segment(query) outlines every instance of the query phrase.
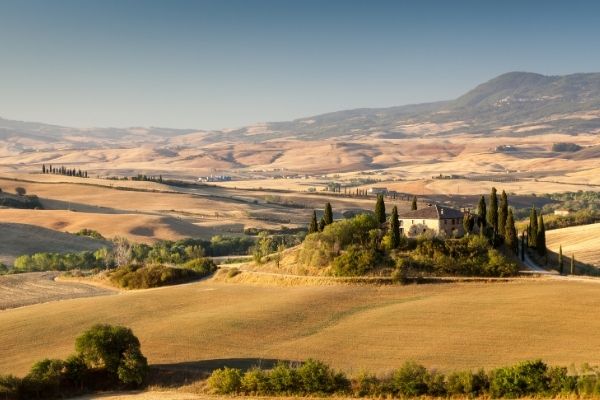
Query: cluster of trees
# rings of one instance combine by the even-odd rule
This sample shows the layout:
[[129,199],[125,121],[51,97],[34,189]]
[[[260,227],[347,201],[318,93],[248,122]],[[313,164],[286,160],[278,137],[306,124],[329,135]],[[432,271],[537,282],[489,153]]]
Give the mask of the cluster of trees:
[[131,330],[125,327],[98,324],[92,327],[77,337],[75,344],[76,353],[64,360],[56,359],[44,359],[34,364],[28,374],[21,379],[10,375],[0,376],[0,398],[7,400],[22,400],[62,398],[100,390],[113,390],[139,387],[144,383],[148,370],[147,360],[142,353],[140,343],[138,339]]
[[330,225],[333,221],[333,213],[331,203],[327,202],[324,209],[324,212],[319,222],[317,218],[316,210],[313,210],[313,215],[308,227],[308,233],[322,232],[326,225]]
[[494,246],[504,243],[508,249],[517,254],[519,249],[518,234],[515,225],[515,219],[513,210],[509,205],[508,197],[505,191],[503,190],[498,201],[497,189],[493,186],[489,198],[489,206],[483,194],[479,200],[476,215],[465,214],[463,222],[464,231],[468,234],[472,233],[477,223],[480,235],[488,237]]
[[148,176],[144,174],[138,174],[137,176],[131,177],[132,182],[133,181],[148,181],[160,183],[163,183],[163,179],[162,175],[157,176],[159,177],[153,176]]
[[445,397],[475,397],[498,398],[585,396],[596,395],[600,392],[600,377],[596,374],[571,375],[565,367],[551,367],[539,360],[522,362],[512,366],[494,369],[488,372],[483,370],[454,372],[446,375],[413,362],[407,362],[399,368],[382,378],[364,371],[352,380],[344,374],[333,370],[323,362],[310,360],[294,365],[279,363],[270,370],[254,368],[244,372],[238,369],[228,368],[215,370],[208,379],[208,384],[214,393],[226,395],[291,396],[326,396],[335,395],[376,398]]
[[47,167],[44,163],[42,166],[42,174],[53,174],[58,175],[71,176],[83,178],[88,178],[88,172],[84,170],[67,168],[65,166],[55,167],[51,165]]
[[582,149],[583,148],[579,145],[575,143],[564,142],[560,142],[558,143],[554,143],[552,146],[552,151],[557,152],[576,152]]
[[197,258],[186,263],[180,267],[171,267],[160,264],[146,265],[128,265],[119,267],[110,274],[110,280],[115,284],[126,289],[143,289],[184,283],[199,279],[215,272],[217,268],[216,264],[210,259],[204,258]]
[[[329,268],[330,273],[337,276],[360,276],[374,272],[387,273],[404,280],[408,274],[416,275],[427,274],[439,275],[506,276],[513,275],[519,272],[517,266],[509,261],[491,245],[491,240],[483,235],[457,239],[444,239],[432,237],[420,237],[413,239],[401,235],[397,207],[393,206],[391,214],[387,216],[383,196],[378,196],[373,214],[362,214],[352,218],[323,224],[322,230],[318,227],[307,236],[298,255],[298,262],[308,266],[319,268]],[[512,243],[516,243],[516,233],[512,214],[508,211],[501,211],[506,215],[505,228],[515,239]],[[316,225],[316,214],[313,214],[312,226]],[[329,214],[326,209],[322,222]],[[416,207],[416,198],[411,206]],[[508,201],[504,201],[508,209]]]
[[529,219],[529,223],[526,229],[526,237],[524,242],[528,248],[535,249],[538,255],[542,257],[547,255],[546,240],[545,230],[546,231],[543,215],[541,213],[538,215],[536,208],[532,206]]

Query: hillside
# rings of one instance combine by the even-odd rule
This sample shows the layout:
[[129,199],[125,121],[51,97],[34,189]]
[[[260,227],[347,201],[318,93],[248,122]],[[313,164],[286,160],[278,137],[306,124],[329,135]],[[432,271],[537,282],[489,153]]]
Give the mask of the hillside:
[[382,374],[410,359],[443,371],[504,365],[527,359],[541,358],[552,364],[568,365],[594,361],[593,356],[600,343],[600,320],[588,317],[600,307],[600,292],[596,283],[564,280],[543,280],[527,279],[514,282],[393,286],[355,286],[349,285],[285,287],[219,283],[208,281],[187,285],[122,293],[118,295],[60,301],[0,312],[0,371],[22,375],[34,361],[44,358],[65,357],[72,353],[75,336],[95,323],[123,324],[132,328],[141,341],[142,349],[151,364],[159,364],[164,368],[209,368],[237,361],[250,365],[260,359],[296,360],[317,357],[353,375],[365,368]]
[[[576,226],[560,229],[546,231],[547,244],[548,248],[557,253],[561,245],[562,247],[564,256],[570,260],[571,255],[574,254],[576,259],[581,262],[593,265],[600,267],[600,242],[598,239],[600,236],[600,224],[592,224],[590,225]],[[568,265],[568,261],[564,264]]]

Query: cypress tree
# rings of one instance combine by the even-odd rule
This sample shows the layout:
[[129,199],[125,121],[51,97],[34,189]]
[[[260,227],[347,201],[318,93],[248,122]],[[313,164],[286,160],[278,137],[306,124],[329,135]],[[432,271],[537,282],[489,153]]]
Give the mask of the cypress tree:
[[42,173],[45,174],[46,172],[46,168],[44,163],[42,166]]
[[313,211],[313,215],[308,229],[308,233],[314,233],[318,232],[318,224],[317,220],[316,211]]
[[465,234],[469,235],[472,231],[474,226],[474,219],[469,213],[465,213],[464,217],[463,218],[463,226]]
[[392,244],[393,248],[398,248],[400,244],[400,231],[398,215],[398,211],[396,206],[394,206],[392,210],[391,217],[391,232]]
[[523,231],[521,234],[521,246],[520,253],[521,261],[524,261],[525,259],[525,234]]
[[575,257],[573,253],[572,255],[570,265],[570,274],[573,275],[575,274]]
[[322,217],[319,222],[318,228],[320,233],[321,232],[324,230],[324,229],[326,225],[324,218]]
[[486,204],[484,196],[482,195],[479,201],[478,208],[478,224],[481,232],[483,229],[486,225]]
[[538,223],[537,212],[534,205],[532,208],[530,214],[530,219],[528,235],[529,243],[528,242],[529,247],[535,248],[536,246],[537,237],[538,229]]
[[512,209],[508,209],[508,215],[506,223],[506,230],[504,233],[506,246],[510,249],[516,254],[518,254],[518,239],[513,216]]
[[537,230],[536,249],[539,255],[542,256],[546,255],[546,247],[545,228],[544,223],[543,216],[544,215],[540,214],[539,219]]
[[562,245],[560,245],[559,247],[558,262],[559,272],[562,276],[563,272],[564,266],[563,258]]
[[411,210],[417,210],[417,197],[415,196],[414,195],[411,206]]
[[328,201],[325,206],[324,215],[323,217],[324,219],[325,224],[328,225],[332,223],[333,221],[333,214],[331,205]]
[[375,214],[376,218],[379,222],[380,223],[384,223],[386,220],[386,216],[384,199],[382,195],[378,195],[376,204],[375,209]]
[[501,234],[503,234],[506,232],[508,212],[508,200],[506,192],[503,189],[500,199],[500,204],[498,214],[498,229]]
[[493,229],[494,234],[498,235],[498,206],[497,191],[495,187],[492,187],[490,196],[490,200],[489,207],[487,211],[487,220],[489,224]]

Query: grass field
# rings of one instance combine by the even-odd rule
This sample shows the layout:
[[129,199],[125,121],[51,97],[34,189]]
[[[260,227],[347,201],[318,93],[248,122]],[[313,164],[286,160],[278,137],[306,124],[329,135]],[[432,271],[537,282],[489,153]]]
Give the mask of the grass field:
[[219,283],[211,281],[179,286],[41,304],[0,312],[0,373],[24,374],[34,361],[46,357],[64,357],[72,353],[75,335],[97,322],[129,325],[139,337],[150,363],[171,367],[190,365],[213,367],[233,362],[251,364],[260,359],[296,360],[311,357],[321,359],[352,374],[364,368],[377,372],[384,372],[410,359],[444,370],[463,368],[489,367],[540,357],[551,363],[566,364],[598,361],[595,355],[600,344],[600,321],[592,317],[600,306],[600,286],[595,282],[544,280],[531,279],[504,283],[475,283],[397,286],[310,286],[290,287]]
[[109,290],[89,285],[76,282],[66,282],[56,281],[57,272],[37,272],[33,273],[26,273],[11,275],[0,276],[0,310],[53,301],[85,297],[99,296],[116,293],[116,290]]
[[548,248],[557,253],[562,244],[563,255],[570,258],[574,253],[576,260],[600,267],[600,223],[594,224],[564,228],[562,229],[550,230],[546,232],[547,244]]

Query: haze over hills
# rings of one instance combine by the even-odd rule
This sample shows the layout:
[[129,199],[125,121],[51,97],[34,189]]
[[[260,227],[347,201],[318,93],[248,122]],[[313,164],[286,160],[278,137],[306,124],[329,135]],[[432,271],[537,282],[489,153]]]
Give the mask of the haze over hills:
[[[13,169],[45,163],[77,164],[96,171],[117,170],[124,173],[169,171],[176,175],[192,176],[217,170],[226,171],[254,168],[299,170],[321,172],[342,172],[391,167],[399,165],[458,157],[466,149],[464,137],[478,138],[484,141],[468,141],[470,147],[481,150],[494,145],[485,139],[500,137],[518,143],[524,138],[545,135],[568,135],[539,141],[545,150],[549,150],[553,141],[569,139],[577,136],[577,141],[588,147],[597,145],[595,139],[600,131],[600,73],[551,76],[521,72],[511,72],[497,77],[478,86],[455,100],[384,108],[368,108],[340,111],[284,122],[259,123],[241,128],[216,131],[158,128],[96,128],[82,129],[0,119],[0,164]],[[581,154],[584,159],[597,157],[599,153],[595,148]],[[390,147],[389,140],[400,140],[403,146]],[[523,142],[524,150],[541,150]],[[450,142],[426,141],[442,137]],[[337,158],[325,157],[333,152]]]

